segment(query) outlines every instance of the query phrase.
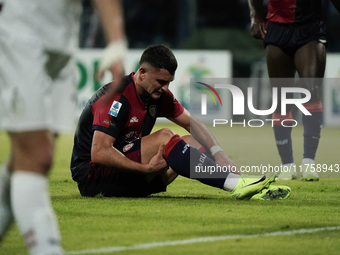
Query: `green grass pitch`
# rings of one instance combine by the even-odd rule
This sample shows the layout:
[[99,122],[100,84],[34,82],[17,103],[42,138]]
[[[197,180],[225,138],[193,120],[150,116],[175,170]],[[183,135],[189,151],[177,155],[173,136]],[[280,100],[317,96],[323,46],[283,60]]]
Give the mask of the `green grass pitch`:
[[[286,201],[234,201],[227,192],[204,185],[196,181],[180,177],[169,186],[167,192],[141,199],[127,198],[84,198],[79,195],[76,184],[71,178],[69,164],[73,141],[72,135],[62,135],[57,142],[55,161],[50,177],[50,192],[53,206],[59,221],[63,247],[67,255],[88,249],[93,249],[90,253],[81,252],[77,254],[146,254],[150,255],[183,254],[334,254],[340,253],[340,178],[340,174],[328,171],[320,174],[321,178],[319,182],[304,182],[300,180],[284,181],[276,182],[292,187],[292,196]],[[279,157],[275,146],[271,127],[252,128],[232,127],[211,128],[223,149],[238,166],[280,165]],[[322,131],[316,162],[330,166],[340,163],[340,129],[324,127]],[[28,254],[15,224],[11,228],[0,245],[0,255]],[[292,132],[295,163],[300,164],[302,157],[302,127],[295,127]],[[9,142],[6,133],[0,133],[0,163],[7,157],[9,150]],[[183,244],[179,242],[169,243],[161,243],[166,242],[208,237],[220,237],[231,236],[222,240],[211,239],[211,241]],[[311,230],[326,227],[337,227],[336,229],[317,232],[294,234],[294,230]],[[180,134],[186,134],[174,126],[158,124],[156,128],[168,127]],[[140,244],[158,243],[148,247],[133,247]],[[262,234],[277,232],[279,235],[267,236]],[[120,251],[116,247],[122,247]]]

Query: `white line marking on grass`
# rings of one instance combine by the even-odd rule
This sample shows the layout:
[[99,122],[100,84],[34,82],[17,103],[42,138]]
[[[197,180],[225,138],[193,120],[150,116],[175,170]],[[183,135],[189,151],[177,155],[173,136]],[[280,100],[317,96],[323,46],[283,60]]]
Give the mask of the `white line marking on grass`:
[[197,238],[180,240],[160,242],[156,242],[140,244],[131,246],[119,246],[103,248],[93,249],[89,249],[77,251],[72,251],[64,253],[67,255],[80,254],[89,254],[106,253],[127,250],[149,249],[149,248],[169,246],[182,245],[195,243],[210,242],[222,240],[238,239],[245,238],[269,237],[274,236],[288,236],[298,234],[305,234],[318,232],[325,231],[340,230],[340,226],[335,226],[331,227],[327,227],[308,229],[301,229],[289,231],[280,231],[261,234],[247,235],[235,235],[217,236]]

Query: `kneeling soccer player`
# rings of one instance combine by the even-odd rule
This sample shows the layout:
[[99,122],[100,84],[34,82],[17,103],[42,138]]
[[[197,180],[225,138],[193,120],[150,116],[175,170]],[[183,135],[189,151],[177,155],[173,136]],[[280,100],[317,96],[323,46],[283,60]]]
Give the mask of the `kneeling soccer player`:
[[[163,45],[155,45],[147,48],[142,54],[137,72],[126,76],[120,89],[112,98],[108,98],[109,85],[105,85],[96,92],[88,102],[80,117],[74,140],[74,145],[71,162],[72,177],[77,182],[81,195],[91,197],[101,194],[105,196],[144,197],[154,193],[166,191],[166,187],[179,175],[190,178],[190,165],[197,165],[200,159],[203,166],[236,166],[221,149],[213,136],[203,124],[194,118],[190,114],[174,97],[168,88],[170,83],[174,78],[177,67],[177,61],[171,50]],[[245,178],[236,173],[228,172],[226,178],[204,179],[197,179],[202,183],[229,191],[234,199],[284,199],[290,195],[290,189],[286,187],[269,186],[275,179],[275,174],[253,178]],[[163,129],[150,134],[157,117],[165,117],[190,132],[191,136],[180,137],[169,129]],[[208,157],[201,157],[206,149]]]

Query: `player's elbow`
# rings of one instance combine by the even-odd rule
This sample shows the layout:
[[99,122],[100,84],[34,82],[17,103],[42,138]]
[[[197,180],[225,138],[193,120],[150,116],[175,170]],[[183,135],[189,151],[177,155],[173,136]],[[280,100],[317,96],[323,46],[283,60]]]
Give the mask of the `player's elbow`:
[[104,151],[96,148],[92,148],[91,153],[91,159],[92,163],[100,165],[105,165],[105,158],[106,158],[103,152]]

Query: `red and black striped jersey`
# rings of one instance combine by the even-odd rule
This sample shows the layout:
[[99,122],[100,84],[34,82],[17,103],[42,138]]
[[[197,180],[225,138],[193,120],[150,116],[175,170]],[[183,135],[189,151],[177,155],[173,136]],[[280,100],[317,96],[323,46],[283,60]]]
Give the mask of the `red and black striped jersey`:
[[150,97],[146,98],[141,98],[136,89],[133,79],[134,72],[125,77],[121,90],[109,100],[105,100],[109,84],[102,87],[89,99],[79,119],[74,138],[74,144],[71,162],[71,171],[74,176],[77,165],[86,162],[90,162],[91,158],[91,150],[94,131],[98,130],[111,136],[116,139],[114,147],[120,147],[139,138],[150,134],[157,118],[160,117],[175,118],[181,115],[184,110],[183,106],[179,103],[170,90],[163,92],[158,100],[154,99]]
[[314,19],[320,19],[321,15],[321,6],[322,8],[321,0],[268,0],[268,9],[267,20],[272,22],[285,23],[296,23],[303,22]]

